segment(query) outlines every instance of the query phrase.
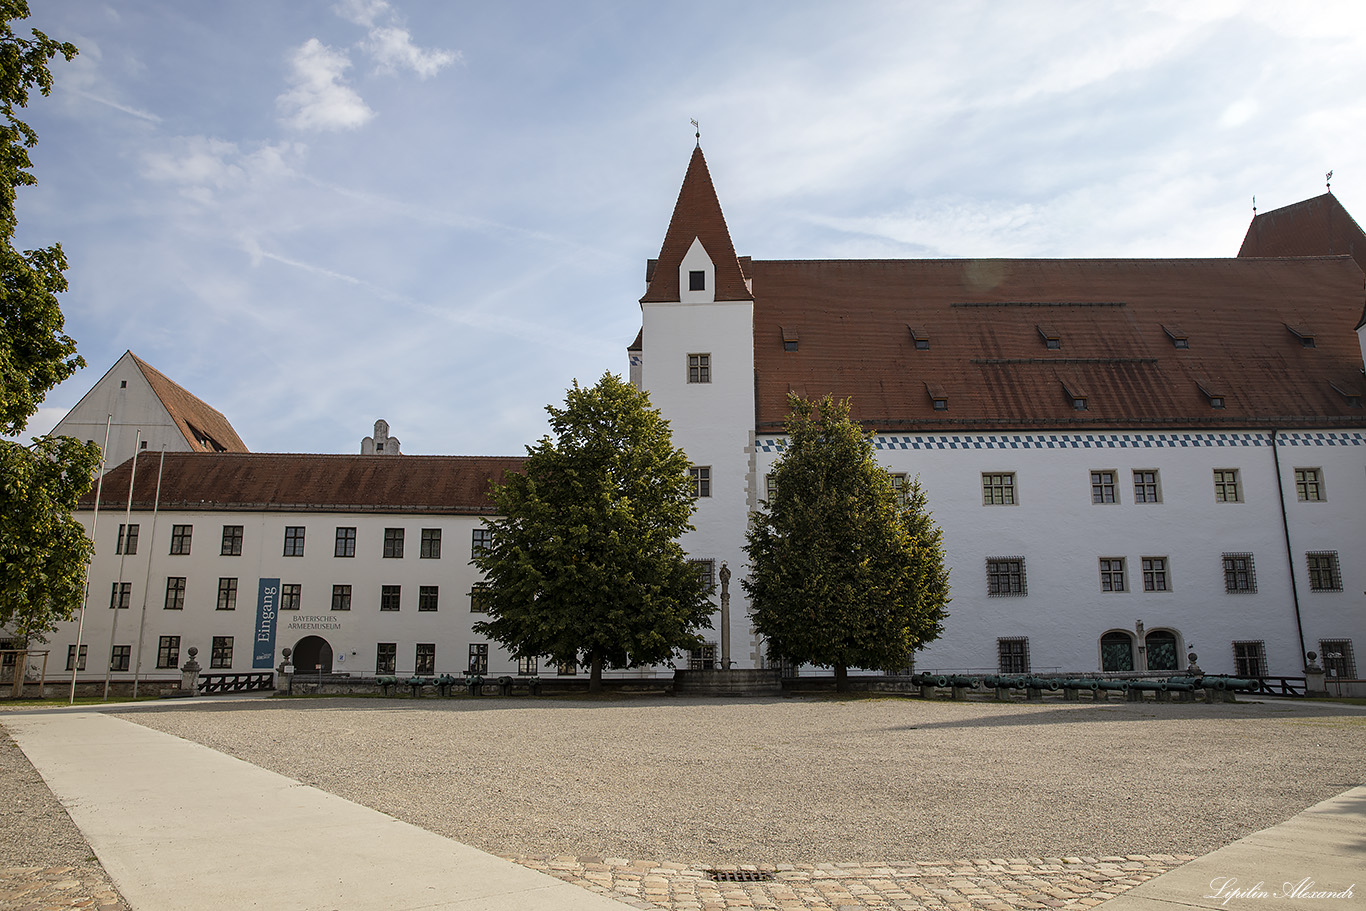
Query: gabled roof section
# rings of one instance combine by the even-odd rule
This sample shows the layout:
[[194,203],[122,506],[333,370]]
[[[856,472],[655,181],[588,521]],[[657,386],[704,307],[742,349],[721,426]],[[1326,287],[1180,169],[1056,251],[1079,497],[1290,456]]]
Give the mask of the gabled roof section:
[[694,239],[700,240],[715,267],[715,301],[746,301],[754,299],[748,289],[700,146],[694,150],[658,259],[640,303],[680,301],[679,268]]
[[235,452],[244,453],[249,451],[227,419],[219,412],[162,374],[130,351],[129,354],[193,450],[203,452]]
[[1238,257],[1290,257],[1340,255],[1349,255],[1366,272],[1366,234],[1331,192],[1320,196],[1256,215],[1251,223],[1239,252]]
[[[491,484],[503,481],[508,472],[521,472],[524,457],[412,456],[390,459],[359,455],[252,453],[166,453],[161,483],[160,510],[391,513],[495,515]],[[132,501],[133,509],[152,510],[156,497],[158,455],[144,454],[137,469]],[[101,508],[123,509],[127,502],[132,459],[109,471],[103,482]],[[81,498],[79,509],[88,510],[94,506],[94,491]]]

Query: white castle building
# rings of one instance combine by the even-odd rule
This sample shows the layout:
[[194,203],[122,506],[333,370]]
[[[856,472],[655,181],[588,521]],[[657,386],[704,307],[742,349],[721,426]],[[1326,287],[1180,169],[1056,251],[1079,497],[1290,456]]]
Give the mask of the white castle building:
[[[921,481],[944,538],[953,596],[943,636],[917,656],[917,668],[970,671],[1164,671],[1184,669],[1191,649],[1207,673],[1298,676],[1311,650],[1340,678],[1357,678],[1354,647],[1366,639],[1366,417],[1362,368],[1365,235],[1330,194],[1255,218],[1238,257],[1228,259],[759,261],[737,256],[700,148],[692,156],[659,256],[648,266],[640,335],[629,348],[631,380],[648,391],[693,463],[699,507],[684,545],[695,559],[732,569],[728,643],[718,616],[710,647],[680,659],[684,666],[764,667],[769,656],[751,627],[742,587],[747,516],[765,499],[772,465],[781,454],[788,393],[849,399],[889,472]],[[132,677],[144,604],[143,675],[166,676],[197,645],[205,670],[242,672],[274,667],[289,646],[301,671],[459,673],[472,666],[493,674],[570,672],[518,661],[471,631],[480,616],[479,574],[468,562],[492,510],[487,485],[520,464],[519,457],[334,456],[189,451],[168,453],[157,499],[158,458],[146,451],[137,464],[132,519],[124,521],[131,461],[105,476],[84,638],[88,679],[102,679],[108,654],[119,678]],[[54,665],[77,663],[74,622],[53,635]],[[245,449],[225,421],[207,430],[220,449]],[[91,526],[93,493],[79,514]]]

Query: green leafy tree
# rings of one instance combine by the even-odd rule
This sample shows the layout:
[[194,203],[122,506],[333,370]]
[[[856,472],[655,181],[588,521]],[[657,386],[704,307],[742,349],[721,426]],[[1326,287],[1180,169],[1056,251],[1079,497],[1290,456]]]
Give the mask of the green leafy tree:
[[[35,183],[28,151],[37,141],[36,133],[17,116],[34,88],[47,96],[53,83],[47,64],[57,54],[70,61],[77,49],[32,29],[32,38],[17,37],[10,23],[29,17],[28,5],[22,0],[0,0],[0,203],[0,434],[20,434],[48,391],[85,364],[75,353],[75,342],[66,335],[57,295],[66,290],[66,260],[59,245],[20,253],[13,246],[17,225],[15,206],[18,188]],[[58,621],[69,619],[83,596],[83,572],[91,552],[90,542],[71,512],[88,489],[99,458],[98,447],[68,438],[43,437],[29,446],[0,440],[0,625],[9,628],[22,642],[43,641]]]
[[500,518],[486,521],[493,543],[473,559],[486,576],[488,620],[475,624],[474,631],[497,640],[518,657],[548,656],[553,662],[590,668],[590,692],[600,692],[602,668],[626,668],[668,662],[676,650],[699,646],[698,628],[711,627],[709,590],[676,539],[686,531],[695,505],[687,455],[672,445],[668,423],[649,403],[648,395],[609,373],[590,389],[572,385],[563,408],[547,406],[553,433],[529,448],[523,474],[511,474],[494,492]]
[[897,490],[889,474],[876,463],[870,436],[849,418],[849,404],[826,397],[817,403],[792,396],[785,451],[774,467],[775,490],[764,508],[752,514],[746,545],[751,574],[742,583],[750,598],[752,622],[777,657],[834,669],[838,692],[848,691],[848,667],[893,670],[909,666],[913,652],[941,634],[949,588],[942,550],[942,533],[932,520],[918,481]]

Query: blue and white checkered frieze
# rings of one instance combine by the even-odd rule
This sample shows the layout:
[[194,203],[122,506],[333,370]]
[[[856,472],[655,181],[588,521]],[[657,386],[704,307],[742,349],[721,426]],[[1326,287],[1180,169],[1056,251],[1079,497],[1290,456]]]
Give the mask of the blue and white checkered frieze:
[[[975,435],[877,435],[872,439],[876,450],[970,450],[1089,449],[1210,448],[1270,447],[1271,433],[1114,433],[1110,434],[1011,434]],[[1366,432],[1289,432],[1278,434],[1278,444],[1285,446],[1366,446]],[[756,449],[760,452],[784,452],[787,438],[774,436],[756,439]]]

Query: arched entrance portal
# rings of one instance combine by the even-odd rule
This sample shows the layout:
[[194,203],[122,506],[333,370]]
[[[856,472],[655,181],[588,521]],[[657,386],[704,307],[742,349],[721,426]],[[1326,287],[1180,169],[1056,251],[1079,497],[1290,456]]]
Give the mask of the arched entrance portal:
[[313,673],[331,674],[332,670],[333,654],[332,648],[326,640],[317,636],[308,636],[301,639],[295,644],[291,658],[297,674]]

